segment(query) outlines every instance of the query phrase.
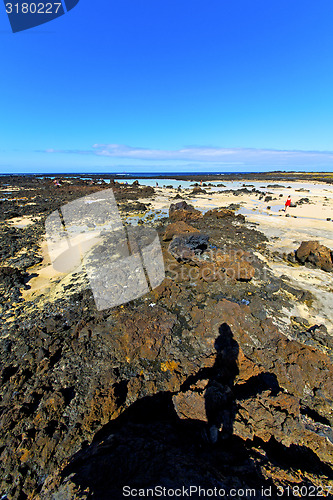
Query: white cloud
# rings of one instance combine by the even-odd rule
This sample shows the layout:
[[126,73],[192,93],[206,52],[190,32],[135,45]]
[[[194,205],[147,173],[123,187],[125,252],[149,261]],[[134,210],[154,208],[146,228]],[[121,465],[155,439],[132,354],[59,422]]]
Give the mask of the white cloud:
[[49,149],[45,152],[52,153],[61,153],[85,155],[91,155],[116,159],[125,159],[135,161],[143,161],[182,162],[193,162],[199,165],[207,163],[212,164],[216,163],[222,166],[227,165],[231,166],[236,165],[247,167],[273,167],[277,168],[292,167],[321,167],[331,170],[333,167],[333,151],[327,151],[277,150],[271,149],[239,148],[227,148],[203,146],[190,146],[175,150],[159,149],[155,149],[140,147],[135,147],[118,144],[94,144],[90,150],[59,150]]
[[168,160],[203,161],[215,161],[228,160],[229,157],[235,154],[236,150],[224,148],[204,147],[187,147],[177,150],[165,150],[153,149],[114,144],[95,144],[93,147],[97,155],[102,156],[106,156],[116,158],[126,158],[163,161]]

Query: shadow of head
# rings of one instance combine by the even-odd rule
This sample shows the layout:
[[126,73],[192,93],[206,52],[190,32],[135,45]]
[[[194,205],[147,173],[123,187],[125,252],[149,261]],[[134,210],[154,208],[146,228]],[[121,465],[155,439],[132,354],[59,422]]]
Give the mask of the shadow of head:
[[239,349],[237,341],[234,339],[232,331],[230,327],[227,323],[223,323],[219,328],[219,334],[214,343],[215,348],[218,353],[227,352],[232,352],[238,355]]
[[223,323],[219,328],[219,336],[215,339],[214,346],[217,352],[215,366],[218,370],[222,376],[228,375],[234,382],[235,377],[239,374],[238,364],[239,348],[238,342],[234,338],[233,333],[230,327],[227,323]]

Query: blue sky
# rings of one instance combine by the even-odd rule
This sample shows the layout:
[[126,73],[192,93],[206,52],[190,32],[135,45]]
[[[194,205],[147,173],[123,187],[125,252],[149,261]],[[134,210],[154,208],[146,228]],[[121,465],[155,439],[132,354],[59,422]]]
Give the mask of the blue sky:
[[42,26],[15,34],[11,33],[4,6],[0,5],[1,74],[0,85],[0,168],[1,172],[73,172],[190,171],[333,170],[333,4],[331,0],[252,0],[120,0],[81,0],[71,12]]

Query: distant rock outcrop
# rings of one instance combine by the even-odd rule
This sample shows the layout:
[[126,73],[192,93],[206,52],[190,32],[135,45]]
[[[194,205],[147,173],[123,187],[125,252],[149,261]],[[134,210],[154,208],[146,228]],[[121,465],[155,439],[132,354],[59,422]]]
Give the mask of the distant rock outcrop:
[[200,187],[194,187],[191,193],[189,194],[194,195],[201,194],[205,194],[208,192]]

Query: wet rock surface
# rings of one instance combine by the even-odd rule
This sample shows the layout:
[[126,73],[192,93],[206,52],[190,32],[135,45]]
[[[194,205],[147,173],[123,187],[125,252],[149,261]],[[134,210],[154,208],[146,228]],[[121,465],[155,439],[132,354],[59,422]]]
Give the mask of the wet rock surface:
[[[126,484],[136,488],[163,486],[167,488],[197,485],[208,488],[255,488],[259,493],[262,486],[273,487],[302,485],[329,488],[333,483],[332,343],[324,325],[306,323],[303,318],[293,317],[288,328],[282,321],[292,299],[301,303],[310,299],[285,279],[276,277],[258,256],[265,249],[266,237],[233,215],[219,217],[213,214],[191,220],[191,229],[187,231],[169,230],[175,212],[195,213],[184,204],[170,213],[170,219],[154,225],[160,234],[166,273],[163,283],[143,297],[112,309],[97,311],[84,271],[78,271],[54,284],[49,292],[24,301],[20,295],[29,282],[28,277],[38,271],[43,217],[20,232],[20,243],[11,250],[5,244],[0,275],[2,294],[0,422],[0,492],[7,499],[111,499],[123,498],[122,489]],[[41,180],[40,188],[44,198],[54,192],[50,206],[44,201],[33,214],[46,215],[69,200],[103,188],[79,181],[56,189],[49,180]],[[179,259],[169,248],[173,242],[185,244],[204,236],[205,248],[193,248],[189,259]],[[131,200],[144,197],[140,186],[115,186],[119,199],[126,202],[126,190]],[[228,271],[231,265],[240,262],[251,270],[251,278],[245,280]],[[33,177],[30,183],[22,180],[22,188],[29,197],[40,196],[39,184]],[[2,224],[4,242],[14,234],[8,225]],[[20,260],[26,245],[26,254],[35,255],[36,260]],[[14,217],[26,215],[24,206]]]

